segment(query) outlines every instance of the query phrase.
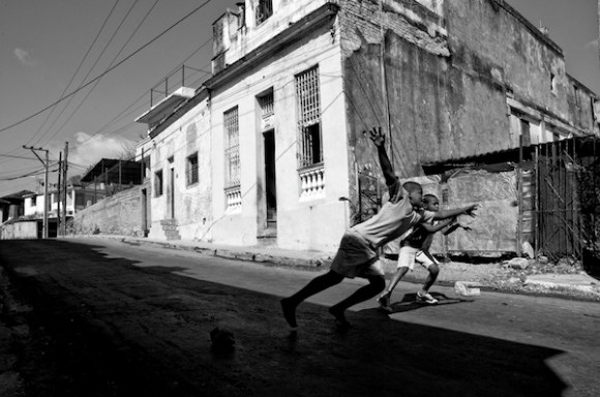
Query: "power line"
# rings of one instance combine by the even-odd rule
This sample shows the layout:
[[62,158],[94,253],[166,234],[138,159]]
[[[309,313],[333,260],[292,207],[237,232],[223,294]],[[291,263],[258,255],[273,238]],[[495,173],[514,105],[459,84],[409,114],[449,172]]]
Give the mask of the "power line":
[[[119,24],[112,34],[108,41],[103,48],[101,52],[97,57],[94,63],[81,81],[85,81],[91,73],[98,63],[114,39],[128,17],[139,0],[135,0],[128,10],[125,15],[121,20]],[[72,117],[91,93],[96,86],[100,82],[100,78],[80,103],[78,107],[74,110],[63,125],[57,129],[57,131],[52,135],[50,139],[56,135],[65,125]],[[74,98],[75,97],[71,97],[68,102],[66,106],[62,109],[60,113],[48,129],[49,132],[66,110]],[[113,65],[114,59],[109,65],[109,67]],[[41,140],[41,138],[36,141],[37,145]]]
[[[92,43],[88,49],[86,53],[80,62],[75,72],[72,76],[70,80],[58,99],[62,99],[84,63],[105,27],[108,21],[112,15],[116,7],[120,0],[116,0],[108,15],[105,19],[100,29],[97,33]],[[49,119],[57,107],[53,107],[52,111],[48,115],[44,121],[40,126],[32,138],[27,142],[29,143],[39,134],[43,127]],[[61,116],[62,112],[57,118]],[[68,106],[68,104],[64,107]]]
[[3,132],[21,124],[35,117],[53,107],[87,87],[107,74],[124,63],[150,45],[163,36],[179,24],[201,9],[213,0],[206,0],[206,1],[187,14],[158,35],[113,66],[109,68],[99,75],[85,84],[51,104],[27,117],[7,126],[0,128],[0,132]]

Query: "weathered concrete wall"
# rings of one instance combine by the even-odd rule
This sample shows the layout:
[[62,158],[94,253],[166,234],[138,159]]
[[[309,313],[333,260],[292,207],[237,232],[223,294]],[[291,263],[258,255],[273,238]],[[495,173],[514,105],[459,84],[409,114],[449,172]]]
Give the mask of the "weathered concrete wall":
[[38,221],[33,220],[31,221],[16,222],[5,224],[0,227],[0,239],[8,240],[15,239],[38,239]]
[[[563,53],[561,49],[547,36],[542,33],[503,0],[445,0],[449,44],[452,52],[452,63],[466,73],[472,74],[477,78],[497,82],[513,92],[515,98],[528,105],[534,105],[560,119],[569,120],[569,115],[566,97],[568,84]],[[555,90],[552,90],[551,77],[555,78]]]
[[[560,126],[574,124],[567,100],[568,85],[562,50],[502,0],[447,0],[436,2],[435,8],[413,2],[395,0],[373,1],[348,0],[343,2],[341,21],[345,89],[349,124],[350,161],[356,161],[358,170],[381,178],[376,153],[363,131],[372,126],[380,125],[392,137],[389,150],[397,174],[404,178],[422,175],[421,166],[426,163],[443,161],[517,147],[519,139],[510,126],[508,97],[535,110],[548,127],[553,123]],[[385,72],[385,85],[381,82]]]
[[585,87],[576,80],[569,76],[568,75],[567,100],[571,120],[578,128],[598,134],[599,130],[598,120],[596,120],[594,109],[598,100],[598,96]]
[[130,189],[120,192],[76,213],[68,226],[69,232],[78,235],[85,235],[98,233],[118,235],[143,236],[144,232],[142,229],[142,203],[141,186],[137,186]]

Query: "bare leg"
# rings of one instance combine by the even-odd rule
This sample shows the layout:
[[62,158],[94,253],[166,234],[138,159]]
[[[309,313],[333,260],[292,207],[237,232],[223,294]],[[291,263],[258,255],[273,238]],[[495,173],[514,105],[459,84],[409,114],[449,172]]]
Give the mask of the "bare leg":
[[350,325],[345,317],[345,310],[352,306],[372,298],[382,291],[385,287],[385,280],[383,276],[367,276],[369,284],[360,288],[347,298],[335,305],[330,307],[329,311],[341,324],[341,325],[346,327]]
[[281,304],[284,316],[289,325],[294,328],[297,328],[296,316],[295,314],[297,306],[306,299],[332,286],[340,283],[344,278],[344,276],[329,270],[329,272],[317,277],[312,280],[303,288],[295,294],[287,298],[281,299]]
[[428,267],[428,269],[429,273],[423,286],[422,293],[424,294],[428,293],[428,292],[431,287],[435,282],[438,276],[439,272],[439,268],[437,265],[433,264]]
[[390,281],[385,291],[381,296],[379,300],[383,306],[388,306],[393,291],[398,283],[407,272],[408,272],[409,268],[407,267],[401,267],[397,269],[397,270]]

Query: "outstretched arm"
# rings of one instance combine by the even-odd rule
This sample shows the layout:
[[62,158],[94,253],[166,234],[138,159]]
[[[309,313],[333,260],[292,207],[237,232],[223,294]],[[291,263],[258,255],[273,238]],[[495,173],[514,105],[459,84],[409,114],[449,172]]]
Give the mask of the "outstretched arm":
[[385,149],[385,137],[381,131],[381,127],[374,127],[369,131],[370,135],[370,138],[373,142],[377,148],[380,165],[386,181],[386,184],[389,186],[396,182],[397,178],[393,171],[393,168]]
[[456,217],[452,217],[441,222],[437,223],[435,225],[425,222],[420,225],[426,230],[431,233],[435,233],[456,221]]
[[475,214],[474,211],[478,208],[478,204],[474,204],[469,206],[450,210],[441,210],[435,213],[433,219],[437,220],[441,220],[450,218],[455,217],[459,215],[468,215],[474,218]]

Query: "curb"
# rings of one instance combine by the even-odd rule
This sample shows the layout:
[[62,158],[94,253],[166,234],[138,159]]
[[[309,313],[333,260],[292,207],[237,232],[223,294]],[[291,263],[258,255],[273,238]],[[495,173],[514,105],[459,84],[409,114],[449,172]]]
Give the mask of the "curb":
[[325,261],[321,259],[302,258],[260,253],[249,251],[233,249],[219,248],[210,248],[190,245],[190,246],[157,241],[143,241],[136,239],[118,237],[107,237],[110,239],[115,240],[132,245],[145,245],[177,250],[192,251],[204,255],[217,257],[225,259],[239,260],[243,261],[252,262],[265,265],[290,267],[307,270],[319,270],[323,268]]
[[527,280],[523,285],[526,291],[529,291],[535,293],[550,295],[567,295],[572,298],[600,302],[600,287],[596,286],[573,285],[562,283],[558,283],[536,280]]

